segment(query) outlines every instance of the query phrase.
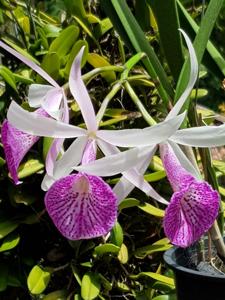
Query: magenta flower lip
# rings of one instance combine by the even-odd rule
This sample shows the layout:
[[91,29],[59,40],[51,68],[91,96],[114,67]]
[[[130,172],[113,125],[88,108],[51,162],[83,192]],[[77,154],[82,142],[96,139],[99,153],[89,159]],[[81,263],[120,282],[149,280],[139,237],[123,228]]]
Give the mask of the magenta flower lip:
[[46,194],[45,199],[45,203],[47,211],[53,222],[62,235],[71,240],[88,239],[98,237],[106,234],[111,230],[115,223],[117,216],[117,199],[110,186],[103,181],[100,177],[88,175],[81,173],[73,174],[60,179],[54,183]]
[[15,184],[19,184],[20,182],[18,178],[17,171],[18,168],[20,163],[23,159],[24,157],[30,149],[39,139],[39,137],[28,134],[21,131],[12,126],[8,120],[4,120],[1,131],[2,141],[4,148],[5,156],[9,171]]
[[164,144],[160,146],[160,152],[167,175],[173,189],[175,191],[165,212],[164,222],[163,220],[165,234],[173,244],[184,248],[189,246],[199,239],[204,233],[208,231],[213,224],[218,214],[220,198],[218,192],[214,190],[207,182],[197,180],[188,172],[182,167],[169,144]]

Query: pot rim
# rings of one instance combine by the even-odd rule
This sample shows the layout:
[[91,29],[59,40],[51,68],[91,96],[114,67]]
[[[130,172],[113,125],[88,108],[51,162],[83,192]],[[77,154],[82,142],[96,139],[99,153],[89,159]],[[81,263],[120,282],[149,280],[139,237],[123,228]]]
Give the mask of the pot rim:
[[193,275],[210,279],[217,279],[224,280],[225,282],[225,275],[208,275],[207,273],[190,269],[181,265],[177,263],[176,252],[180,250],[181,252],[182,250],[182,248],[177,247],[173,247],[165,252],[163,256],[165,263],[173,270],[178,270],[185,273],[189,273],[188,274],[193,276]]

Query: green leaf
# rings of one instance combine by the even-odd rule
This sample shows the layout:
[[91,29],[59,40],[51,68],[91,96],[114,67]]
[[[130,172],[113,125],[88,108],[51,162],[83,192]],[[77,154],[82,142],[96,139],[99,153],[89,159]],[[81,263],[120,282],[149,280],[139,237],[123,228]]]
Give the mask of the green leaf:
[[[216,0],[218,1],[211,0],[208,6],[203,18],[202,17],[201,25],[198,31],[193,44],[195,49],[199,65],[200,65],[210,36],[218,16],[221,9],[224,3],[224,0]],[[178,83],[176,88],[175,101],[177,101],[185,89],[187,85],[189,78],[189,71],[190,67],[189,63],[189,59],[185,61],[185,62],[180,75]],[[189,104],[190,103],[186,102],[185,108],[187,108]]]
[[79,16],[80,18],[85,19],[86,17],[86,12],[84,6],[84,1],[82,0],[70,1],[72,0],[64,0],[64,2],[69,13],[73,15]]
[[121,248],[113,244],[107,243],[105,244],[103,244],[95,247],[94,252],[94,254],[101,256],[102,255],[110,253],[114,254],[118,254],[120,249]]
[[145,212],[151,215],[158,217],[163,218],[165,213],[164,210],[157,208],[154,206],[146,202],[142,205],[143,204],[138,205],[139,208]]
[[[60,64],[59,56],[55,53],[49,53],[45,55],[43,60],[41,66],[50,76],[56,80],[59,78],[59,74]],[[37,83],[43,83],[45,82],[43,78],[41,78],[38,74],[37,79]]]
[[[180,33],[178,30],[180,27],[178,15],[177,8],[176,0],[156,0],[158,1],[152,0],[147,0],[151,7],[155,16],[157,22],[161,44],[174,79],[176,83],[180,73],[184,62],[184,58],[182,48],[182,42]],[[174,53],[176,53],[176,59],[174,59]]]
[[19,237],[18,233],[11,233],[13,234],[9,234],[3,241],[0,247],[0,252],[2,252],[10,250],[16,247],[18,244],[20,240],[20,235]]
[[17,90],[15,78],[13,73],[6,67],[1,65],[0,68],[0,75],[4,80],[7,84],[9,84],[17,93]]
[[144,175],[144,179],[149,182],[155,182],[160,180],[166,177],[166,172],[164,171],[159,171],[149,174]]
[[78,268],[72,264],[71,268],[72,267],[73,274],[76,280],[81,287],[81,280]]
[[[217,49],[209,39],[207,45],[207,50],[211,57],[214,61],[224,76],[225,76],[225,60],[218,50]],[[199,27],[195,21],[189,14],[185,8],[179,0],[177,0],[177,1],[180,11],[183,15],[192,29],[193,29],[195,33],[197,33],[199,29]]]
[[35,159],[31,158],[33,159],[29,159],[25,162],[20,165],[18,171],[18,178],[20,179],[25,178],[32,175],[33,174],[37,173],[39,171],[44,169],[44,164],[39,159]]
[[125,244],[122,244],[119,252],[118,257],[119,261],[123,264],[126,264],[127,263],[129,258],[128,251],[128,250]]
[[76,21],[82,28],[87,34],[94,42],[98,48],[101,54],[102,54],[102,52],[101,47],[99,43],[96,39],[91,30],[90,31],[88,24],[87,26],[87,22],[83,22],[85,21],[83,20],[77,16],[74,16],[74,18]]
[[145,30],[145,32],[150,30],[150,10],[146,1],[135,1],[135,17],[141,27],[144,32]]
[[146,52],[147,56],[143,61],[147,71],[153,80],[158,83],[157,86],[160,95],[166,104],[168,101],[168,95],[172,98],[174,94],[165,72],[157,57],[146,38],[144,33],[141,29],[136,20],[132,14],[125,0],[117,0],[113,1],[107,0],[101,0],[101,3],[106,13],[110,18],[115,28],[123,39],[125,43],[134,53],[141,52]]
[[177,300],[176,295],[172,294],[170,295],[164,295],[158,296],[153,298],[152,300],[176,300],[176,298]]
[[152,272],[142,272],[137,275],[130,275],[130,278],[135,279],[137,279],[144,276],[149,277],[153,279],[170,285],[174,287],[175,287],[174,279],[163,275]]
[[9,269],[7,265],[5,264],[7,263],[1,262],[0,265],[0,292],[4,291],[7,288],[8,278]]
[[106,19],[101,20],[101,22],[96,26],[94,30],[95,36],[97,40],[101,37],[107,32],[111,29],[112,29],[113,26],[109,18],[104,18]]
[[121,247],[121,246],[123,242],[123,232],[122,228],[118,222],[116,222],[116,223],[112,229],[110,235],[110,239],[113,244],[119,247]]
[[92,272],[88,272],[83,276],[82,280],[81,289],[81,295],[84,300],[90,300],[94,299],[99,295],[100,291],[100,282],[98,274]]
[[0,239],[4,238],[6,236],[17,228],[19,224],[18,222],[12,220],[2,219],[4,220],[0,220]]
[[148,255],[159,252],[163,252],[171,248],[173,246],[171,245],[167,243],[168,244],[159,245],[161,244],[155,244],[146,246],[136,249],[135,254],[134,252],[135,257],[143,259],[144,258]]
[[36,27],[36,29],[41,40],[42,44],[45,49],[48,49],[49,47],[48,41],[45,33],[44,29],[40,27]]
[[37,60],[27,52],[23,49],[18,46],[9,40],[5,38],[2,38],[2,40],[6,42],[6,43],[17,51],[21,54],[23,55],[34,62],[38,65],[40,65],[39,61]]
[[31,293],[34,294],[41,294],[47,287],[51,277],[51,273],[48,271],[46,271],[38,266],[39,265],[37,265],[33,267],[28,276],[27,283],[28,288]]
[[85,46],[85,47],[82,59],[81,67],[83,67],[85,65],[87,58],[87,57],[89,50],[89,46],[87,42],[88,41],[82,40],[78,40],[74,45],[69,55],[66,66],[65,65],[64,73],[67,79],[68,77],[69,79],[69,75],[72,64],[74,60],[74,59],[82,47]]
[[43,300],[66,300],[68,295],[68,292],[65,290],[58,290],[53,292],[52,292],[45,296],[44,296]]
[[125,199],[120,203],[119,208],[120,211],[126,208],[134,207],[140,205],[140,201],[134,198],[127,198]]
[[69,26],[65,29],[61,31],[59,35],[51,44],[49,48],[49,53],[51,53],[52,52],[57,54],[60,59],[70,52],[70,50],[74,44],[77,39],[79,35],[79,27],[74,25],[70,25],[72,26]]
[[[107,66],[111,66],[109,62],[102,56],[101,56],[96,53],[89,53],[87,56],[87,60],[89,64],[90,64],[95,68],[99,68]],[[116,78],[115,72],[111,71],[109,71],[101,74],[102,77],[109,83],[115,82]]]

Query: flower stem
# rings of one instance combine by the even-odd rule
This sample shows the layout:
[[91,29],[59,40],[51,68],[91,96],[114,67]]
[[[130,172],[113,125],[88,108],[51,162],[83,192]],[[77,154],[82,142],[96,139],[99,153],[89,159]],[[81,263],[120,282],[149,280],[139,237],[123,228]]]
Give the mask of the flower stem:
[[122,82],[120,81],[115,84],[111,90],[104,99],[98,112],[96,116],[96,119],[98,126],[101,121],[104,115],[106,109],[108,105],[111,100],[117,93],[121,88],[122,86]]
[[146,109],[137,95],[128,81],[125,81],[124,86],[126,90],[135,104],[138,108],[146,122],[151,126],[156,124],[156,122],[150,115]]

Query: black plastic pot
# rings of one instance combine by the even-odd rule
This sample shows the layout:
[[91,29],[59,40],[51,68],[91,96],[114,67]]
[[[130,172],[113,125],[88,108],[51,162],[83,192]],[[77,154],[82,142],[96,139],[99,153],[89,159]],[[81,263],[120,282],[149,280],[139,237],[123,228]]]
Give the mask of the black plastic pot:
[[221,275],[211,275],[184,267],[186,264],[186,260],[183,248],[171,248],[164,253],[164,259],[169,268],[174,271],[176,287],[177,296],[177,300],[225,300],[225,276]]

